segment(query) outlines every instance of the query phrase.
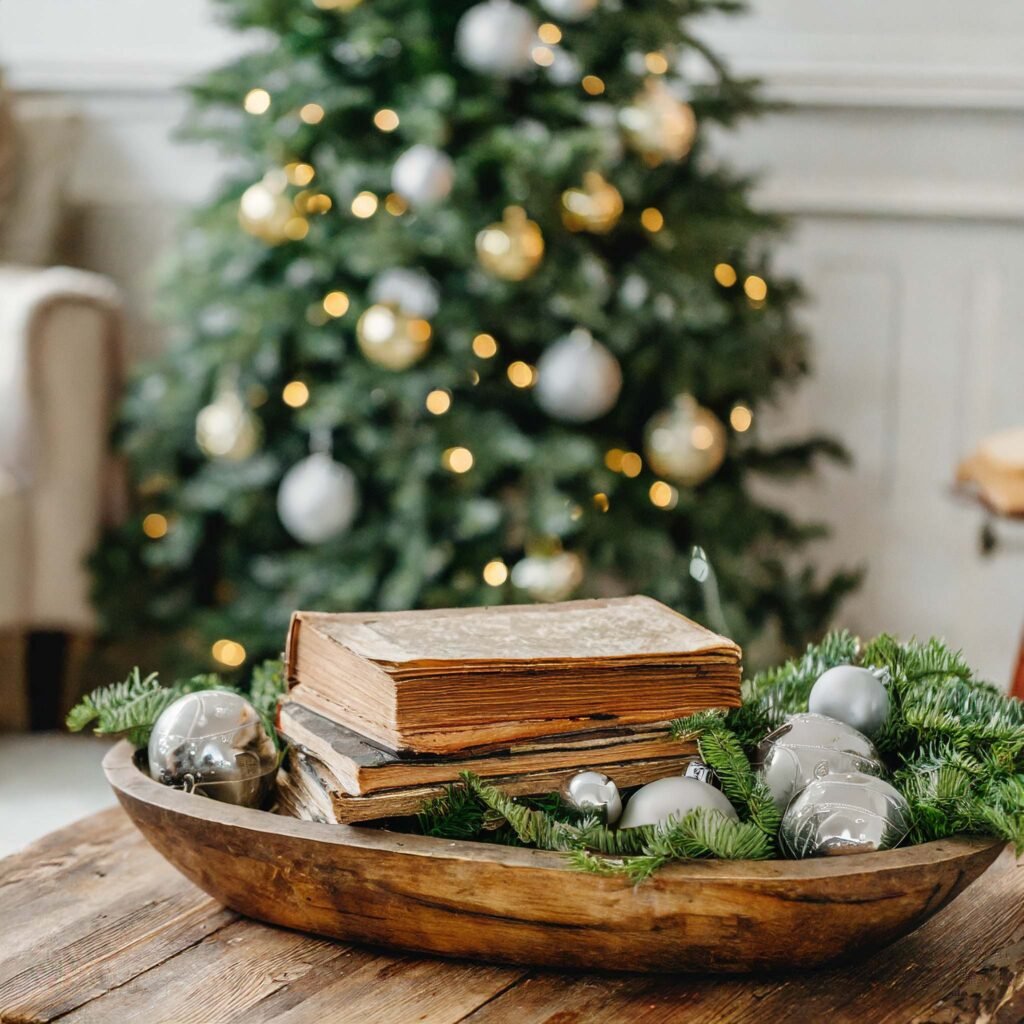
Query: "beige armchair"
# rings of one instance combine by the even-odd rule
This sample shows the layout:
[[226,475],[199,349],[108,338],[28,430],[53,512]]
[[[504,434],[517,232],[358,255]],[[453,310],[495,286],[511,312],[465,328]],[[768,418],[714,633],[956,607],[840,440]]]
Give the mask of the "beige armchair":
[[[113,491],[107,445],[111,410],[118,385],[122,319],[117,290],[103,276],[48,264],[53,258],[61,199],[73,155],[77,124],[74,116],[50,103],[15,101],[14,163],[16,168],[13,190],[0,213],[0,728],[51,727],[57,725],[67,693],[69,667],[80,638],[87,638],[94,626],[85,561],[94,543]],[[0,174],[4,167],[0,140]]]

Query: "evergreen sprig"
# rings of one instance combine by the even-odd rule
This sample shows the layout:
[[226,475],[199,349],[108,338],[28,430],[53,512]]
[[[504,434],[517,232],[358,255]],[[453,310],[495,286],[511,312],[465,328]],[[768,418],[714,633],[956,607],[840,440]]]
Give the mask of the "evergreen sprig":
[[[213,673],[202,674],[163,685],[155,671],[144,677],[136,665],[123,681],[97,688],[83,698],[67,715],[66,724],[70,731],[79,732],[91,725],[95,734],[109,736],[124,736],[138,748],[147,744],[153,726],[160,714],[172,703],[184,694],[211,689],[223,689],[238,693],[242,692]],[[277,699],[284,691],[283,669],[279,660],[268,660],[253,671],[252,693],[246,694],[260,714],[269,733],[278,742],[273,722]]]
[[519,801],[468,774],[439,807],[429,835],[463,817],[459,838],[480,838],[475,822],[489,812],[508,825],[508,834],[518,843],[567,852],[575,866],[586,871],[622,875],[640,882],[666,863],[691,858],[760,859],[774,857],[781,815],[752,763],[758,743],[789,714],[806,711],[809,691],[824,670],[847,663],[878,670],[891,698],[888,721],[876,739],[895,786],[909,802],[912,818],[911,842],[925,842],[961,833],[994,835],[1014,844],[1018,853],[1024,852],[1024,704],[974,676],[961,654],[938,639],[902,643],[885,633],[864,644],[847,631],[832,633],[797,658],[743,682],[740,708],[705,710],[672,723],[675,738],[697,740],[702,758],[712,767],[742,820],[736,823],[703,808],[660,828],[608,829],[595,818],[573,818],[553,796],[545,800]]

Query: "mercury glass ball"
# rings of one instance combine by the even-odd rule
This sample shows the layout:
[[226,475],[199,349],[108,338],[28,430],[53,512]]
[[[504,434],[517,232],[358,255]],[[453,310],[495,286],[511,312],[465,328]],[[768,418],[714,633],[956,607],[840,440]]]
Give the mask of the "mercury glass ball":
[[153,779],[167,785],[185,788],[223,802],[250,807],[260,807],[272,791],[278,764],[276,747],[260,716],[251,703],[239,694],[224,690],[206,690],[182,696],[163,711],[154,725],[148,745],[149,772]]
[[842,721],[868,736],[875,736],[885,724],[889,711],[889,694],[881,679],[872,670],[851,665],[839,665],[828,670],[820,676],[811,689],[808,702],[809,711]]
[[619,822],[619,828],[631,828],[649,825],[662,826],[682,818],[691,811],[702,808],[719,812],[730,821],[739,821],[737,812],[728,799],[717,789],[711,785],[693,778],[675,776],[656,780],[637,790],[629,800]]
[[613,825],[618,821],[622,812],[622,803],[617,786],[608,776],[598,771],[584,770],[574,774],[565,782],[560,791],[561,800],[573,810],[583,813],[596,813],[606,824]]
[[911,812],[907,800],[885,780],[859,772],[828,773],[813,781],[793,799],[784,815],[779,832],[780,845],[787,855],[795,858],[842,855],[884,850],[896,847],[911,829]]
[[783,811],[792,799],[811,782],[826,771],[837,772],[857,771],[876,776],[883,773],[883,764],[876,748],[868,738],[847,724],[820,714],[802,713],[788,716],[786,722],[767,736],[759,745],[757,757],[761,775],[771,792],[777,807]]

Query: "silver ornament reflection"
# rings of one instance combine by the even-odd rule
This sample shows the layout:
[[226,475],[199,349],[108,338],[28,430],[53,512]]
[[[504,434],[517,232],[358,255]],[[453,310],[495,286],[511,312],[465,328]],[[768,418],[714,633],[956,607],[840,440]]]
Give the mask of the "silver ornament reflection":
[[821,675],[811,689],[808,702],[809,711],[828,716],[846,723],[870,737],[878,733],[887,720],[889,711],[889,698],[887,689],[881,679],[872,670],[851,665],[844,665],[831,668]]
[[530,12],[509,0],[486,0],[466,10],[458,23],[456,33],[456,49],[462,64],[478,72],[508,78],[518,75],[532,66],[531,51],[535,41],[537,26]]
[[537,381],[534,392],[538,403],[545,412],[559,420],[577,423],[591,421],[608,413],[616,403],[622,386],[622,374],[618,359],[584,328],[577,328],[545,350],[537,364]]
[[315,452],[292,466],[283,477],[277,494],[277,510],[282,523],[295,539],[305,544],[323,543],[345,532],[351,524],[358,510],[359,499],[356,478],[348,467],[334,461],[326,452]]
[[254,807],[262,805],[272,790],[277,769],[277,753],[275,745],[253,705],[239,694],[223,690],[206,690],[182,696],[163,711],[154,725],[148,745],[149,772],[152,778],[164,784],[184,788],[226,803]]
[[598,4],[598,0],[540,0],[541,7],[549,14],[555,18],[571,22],[581,20],[594,11]]
[[550,555],[538,555],[528,556],[516,563],[511,572],[511,578],[514,586],[525,591],[537,601],[554,602],[566,599],[583,581],[585,573],[583,563],[579,555],[574,552],[561,552]]
[[703,808],[718,812],[731,821],[739,821],[737,812],[729,801],[717,788],[696,779],[676,776],[657,780],[642,787],[630,798],[619,822],[619,828],[630,828],[648,825],[667,825],[671,821],[680,819],[692,810]]
[[911,828],[911,813],[908,801],[891,785],[882,779],[859,772],[829,773],[813,781],[793,799],[783,818],[779,833],[780,845],[786,854],[795,858],[826,855],[840,855],[879,851],[895,847],[905,838]]
[[396,268],[382,272],[374,277],[369,286],[369,296],[372,302],[398,307],[406,316],[431,320],[439,310],[439,289],[433,279],[423,271],[403,268]]
[[561,800],[570,808],[581,813],[596,813],[606,824],[613,825],[618,821],[622,812],[622,803],[617,786],[607,775],[593,770],[585,770],[576,773],[567,780],[560,789]]
[[761,775],[771,792],[778,809],[784,810],[797,793],[825,771],[840,772],[857,771],[876,776],[882,774],[883,766],[877,750],[868,738],[844,723],[820,714],[802,713],[788,716],[785,724],[766,736],[757,749]]
[[455,170],[453,161],[444,151],[424,144],[416,144],[402,153],[393,164],[391,179],[392,189],[414,207],[427,207],[438,203],[447,198],[454,184]]

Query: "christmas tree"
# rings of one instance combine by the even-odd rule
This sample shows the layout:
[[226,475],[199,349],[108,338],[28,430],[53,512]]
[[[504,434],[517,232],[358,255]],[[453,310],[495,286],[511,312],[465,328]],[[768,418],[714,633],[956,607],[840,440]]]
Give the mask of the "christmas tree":
[[755,498],[754,477],[808,473],[816,456],[842,457],[834,443],[817,437],[773,447],[758,440],[758,410],[808,371],[806,341],[793,319],[797,283],[771,272],[768,249],[780,224],[748,205],[749,182],[716,161],[708,136],[761,109],[753,82],[735,79],[694,33],[702,13],[737,10],[734,0],[484,0],[219,0],[225,16],[240,30],[261,30],[252,52],[193,85],[192,137],[216,140],[230,156],[231,177],[185,231],[166,293],[171,336],[165,355],[138,373],[124,405],[118,440],[132,470],[138,514],[105,537],[96,559],[98,600],[114,633],[170,635],[181,661],[239,666],[279,651],[290,611],[465,605],[645,592],[745,641],[771,622],[792,647],[822,631],[854,576],[817,579],[802,548],[824,532]]

